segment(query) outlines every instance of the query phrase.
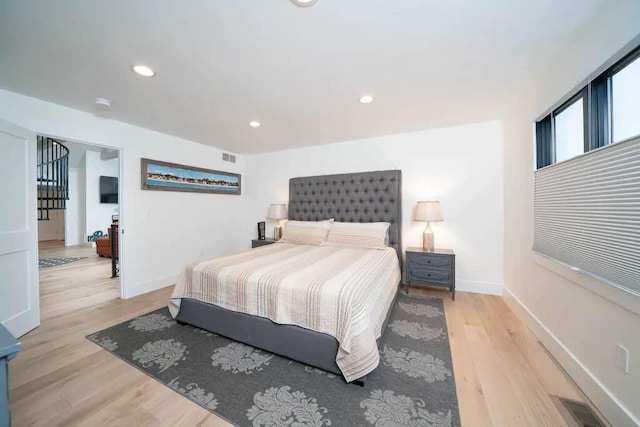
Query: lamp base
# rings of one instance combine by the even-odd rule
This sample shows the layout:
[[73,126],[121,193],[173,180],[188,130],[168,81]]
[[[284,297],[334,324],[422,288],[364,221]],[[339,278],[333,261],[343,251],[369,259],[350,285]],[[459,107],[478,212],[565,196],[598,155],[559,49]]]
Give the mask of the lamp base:
[[430,230],[425,230],[423,233],[423,248],[425,251],[432,252],[434,251],[434,233]]
[[275,241],[279,241],[282,236],[282,228],[278,223],[275,227],[274,225],[274,239]]

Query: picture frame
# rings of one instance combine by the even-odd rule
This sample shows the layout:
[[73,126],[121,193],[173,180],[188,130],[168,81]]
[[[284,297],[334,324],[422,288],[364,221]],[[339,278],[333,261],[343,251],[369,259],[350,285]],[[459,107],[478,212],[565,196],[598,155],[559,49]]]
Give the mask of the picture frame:
[[241,175],[239,174],[208,169],[149,159],[141,157],[141,186],[142,190],[204,193],[237,195],[241,195]]

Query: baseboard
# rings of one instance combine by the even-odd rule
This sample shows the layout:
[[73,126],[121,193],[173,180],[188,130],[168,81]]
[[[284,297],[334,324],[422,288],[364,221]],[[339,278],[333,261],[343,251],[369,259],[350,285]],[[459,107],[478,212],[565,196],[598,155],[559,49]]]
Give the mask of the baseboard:
[[594,405],[608,421],[612,426],[639,426],[640,422],[589,370],[576,357],[509,289],[505,287],[505,299],[512,310],[532,331],[562,367],[588,397]]
[[125,299],[131,298],[140,295],[173,285],[178,281],[179,275],[172,275],[167,277],[159,278],[145,282],[137,284],[131,287],[126,287],[123,297]]
[[32,330],[36,327],[40,325],[39,319],[35,326],[32,326],[33,319],[34,315],[29,315],[28,310],[24,310],[20,312],[15,314],[9,318],[1,321],[0,322],[15,338],[19,338]]
[[498,283],[482,282],[477,281],[457,280],[456,283],[456,291],[476,293],[482,294],[499,295],[503,295],[503,288],[502,284]]

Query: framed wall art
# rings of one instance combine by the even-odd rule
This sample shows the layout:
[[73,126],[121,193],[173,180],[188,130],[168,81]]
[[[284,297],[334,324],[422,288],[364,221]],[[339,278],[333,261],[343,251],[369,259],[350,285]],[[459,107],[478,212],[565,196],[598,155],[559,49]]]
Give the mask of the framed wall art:
[[142,158],[141,161],[141,182],[143,190],[172,191],[241,195],[241,175],[233,173],[219,171]]

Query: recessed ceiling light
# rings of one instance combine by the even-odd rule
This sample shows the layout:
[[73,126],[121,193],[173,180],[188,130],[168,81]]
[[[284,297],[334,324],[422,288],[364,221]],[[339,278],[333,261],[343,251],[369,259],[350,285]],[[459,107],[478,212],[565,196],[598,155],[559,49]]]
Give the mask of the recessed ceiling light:
[[156,74],[155,73],[150,67],[143,65],[140,64],[132,66],[132,70],[136,73],[142,76],[147,77],[152,77]]
[[292,3],[297,6],[302,7],[309,7],[315,4],[318,0],[291,0]]
[[374,99],[372,95],[362,95],[364,96],[360,97],[359,102],[363,104],[367,104],[372,103]]
[[261,126],[261,123],[258,121],[253,120],[255,121],[249,121],[249,126],[254,127],[252,128],[257,128]]

